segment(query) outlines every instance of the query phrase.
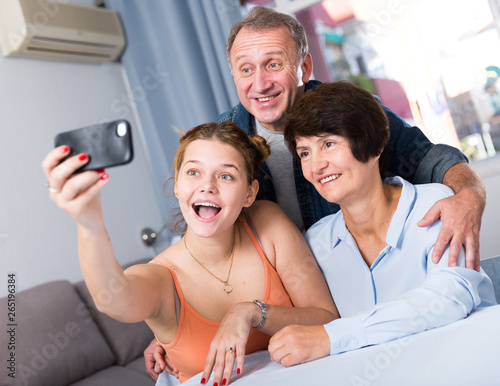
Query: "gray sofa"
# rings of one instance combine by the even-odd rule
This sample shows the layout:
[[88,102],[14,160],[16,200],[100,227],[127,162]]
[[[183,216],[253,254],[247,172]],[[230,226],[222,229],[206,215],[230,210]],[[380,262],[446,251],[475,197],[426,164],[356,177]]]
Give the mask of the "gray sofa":
[[[2,364],[0,368],[0,385],[69,386],[151,386],[156,383],[146,372],[142,353],[154,337],[152,333],[145,323],[127,324],[118,322],[97,310],[84,282],[73,284],[63,280],[43,284],[16,294],[15,326],[7,326],[7,298],[0,299],[0,314],[4,320],[0,337],[0,356]],[[14,352],[15,363],[7,361]],[[15,370],[15,379],[8,374]]]

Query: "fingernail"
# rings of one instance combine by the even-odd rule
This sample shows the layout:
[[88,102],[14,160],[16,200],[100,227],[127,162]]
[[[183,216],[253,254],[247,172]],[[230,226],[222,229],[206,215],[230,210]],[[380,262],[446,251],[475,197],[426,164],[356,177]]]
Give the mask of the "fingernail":
[[101,176],[100,179],[101,180],[106,180],[110,177],[109,176],[108,174],[105,174]]
[[218,383],[216,382],[214,382],[213,386],[218,386]]
[[224,378],[221,385],[224,386],[225,386],[227,382],[228,381]]
[[200,383],[203,384],[205,384],[206,380],[205,378],[202,378]]
[[97,173],[100,174],[105,172],[105,169],[100,169],[96,170]]
[[238,367],[236,373],[239,375],[241,373],[241,369],[239,368]]
[[87,154],[83,154],[79,156],[79,159],[80,161],[84,161],[88,158]]
[[69,151],[69,146],[65,146],[61,149],[61,153],[67,153],[65,152]]

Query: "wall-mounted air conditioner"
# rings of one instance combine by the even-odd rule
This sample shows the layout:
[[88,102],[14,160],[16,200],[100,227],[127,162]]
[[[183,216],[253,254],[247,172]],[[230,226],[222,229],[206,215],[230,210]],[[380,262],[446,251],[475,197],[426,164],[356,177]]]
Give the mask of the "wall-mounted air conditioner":
[[103,8],[91,7],[52,0],[0,0],[0,44],[4,55],[59,60],[101,63],[113,60],[121,53],[125,44],[121,23],[117,13]]

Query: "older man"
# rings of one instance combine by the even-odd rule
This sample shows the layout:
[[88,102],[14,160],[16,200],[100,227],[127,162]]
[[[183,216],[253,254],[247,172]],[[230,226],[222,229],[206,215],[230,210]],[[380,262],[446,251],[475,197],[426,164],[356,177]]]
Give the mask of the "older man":
[[[300,228],[307,230],[311,225],[325,216],[337,212],[339,207],[324,200],[303,177],[299,164],[295,161],[283,142],[284,121],[287,109],[305,92],[313,91],[321,82],[310,80],[313,65],[303,27],[292,17],[264,7],[254,7],[244,20],[232,27],[227,44],[227,54],[240,101],[239,105],[217,117],[218,121],[229,120],[236,123],[249,134],[259,134],[271,141],[272,153],[262,168],[259,197],[277,202]],[[384,107],[390,123],[392,155],[389,167],[390,174],[398,175],[413,183],[440,182],[453,189],[455,196],[438,202],[427,214],[419,225],[427,226],[440,217],[444,224],[434,255],[437,262],[446,246],[451,241],[450,265],[455,264],[462,244],[466,247],[467,267],[479,269],[479,259],[478,252],[480,223],[485,204],[485,191],[481,179],[468,167],[466,157],[458,150],[448,145],[433,145],[418,128],[410,126],[389,109]]]
[[[272,152],[261,168],[259,198],[275,201],[282,207],[300,229],[306,230],[318,220],[339,210],[338,204],[326,202],[302,175],[301,167],[286,147],[283,136],[285,117],[288,108],[306,92],[313,92],[320,82],[311,80],[313,65],[304,29],[297,20],[290,16],[264,7],[254,7],[245,19],[232,27],[227,43],[227,56],[239,97],[240,103],[230,110],[217,117],[217,121],[233,121],[249,134],[259,134],[270,141]],[[384,107],[390,123],[392,155],[389,167],[390,174],[398,175],[413,183],[440,182],[452,188],[456,195],[437,202],[420,222],[419,226],[428,226],[440,217],[443,226],[434,250],[433,259],[438,262],[446,246],[450,243],[449,266],[456,266],[462,244],[466,249],[466,266],[479,270],[479,230],[485,205],[485,191],[481,179],[467,166],[467,158],[458,150],[449,146],[432,144],[418,128],[410,126],[389,109]],[[147,371],[155,378],[167,366],[159,355],[153,358],[155,345],[153,341],[145,352]]]

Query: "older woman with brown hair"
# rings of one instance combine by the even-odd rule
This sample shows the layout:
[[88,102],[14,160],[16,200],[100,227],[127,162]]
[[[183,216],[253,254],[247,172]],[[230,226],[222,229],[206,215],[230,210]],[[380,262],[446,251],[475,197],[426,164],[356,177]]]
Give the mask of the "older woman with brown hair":
[[380,105],[370,93],[348,82],[337,82],[319,86],[314,93],[305,93],[288,113],[285,134],[285,139],[292,153],[300,160],[304,176],[326,200],[340,204],[341,211],[319,221],[308,230],[306,238],[327,281],[341,317],[327,324],[315,326],[289,326],[272,336],[269,348],[273,360],[287,366],[388,341],[451,323],[465,317],[476,308],[496,304],[491,280],[483,273],[465,267],[464,249],[460,253],[459,264],[455,267],[448,267],[448,248],[439,264],[433,263],[431,258],[441,225],[439,221],[428,227],[419,227],[418,222],[436,201],[453,195],[453,191],[442,184],[413,185],[399,177],[383,179],[388,152],[389,130],[387,119]]

